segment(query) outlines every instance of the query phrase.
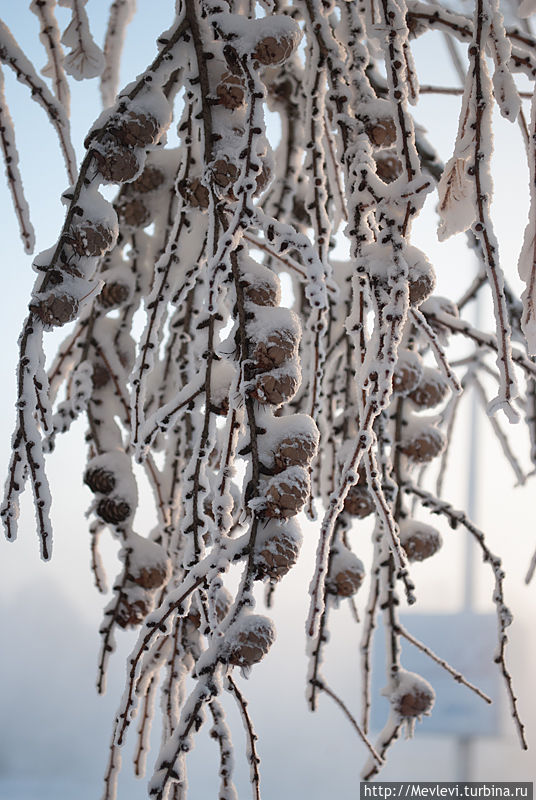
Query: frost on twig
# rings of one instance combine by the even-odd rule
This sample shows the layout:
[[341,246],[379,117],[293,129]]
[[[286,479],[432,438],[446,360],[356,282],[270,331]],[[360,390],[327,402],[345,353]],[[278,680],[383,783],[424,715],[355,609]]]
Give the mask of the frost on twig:
[[0,19],[0,61],[13,70],[18,80],[30,89],[32,99],[44,109],[50,122],[56,131],[70,181],[74,183],[76,174],[76,159],[70,136],[70,129],[68,117],[64,107],[50,92],[46,85],[39,77],[32,64],[22,50],[5,24]]
[[103,53],[105,65],[101,73],[100,85],[103,107],[111,106],[115,100],[119,86],[119,73],[122,51],[126,35],[126,30],[136,11],[136,0],[113,0],[110,8]]
[[63,33],[61,39],[62,44],[71,50],[64,56],[64,65],[66,72],[77,80],[93,78],[101,74],[105,65],[103,53],[94,41],[90,31],[88,17],[85,8],[87,0],[59,0],[60,5],[70,8],[72,12],[72,17],[71,21]]
[[60,39],[60,33],[55,13],[55,0],[31,0],[30,9],[37,17],[40,23],[40,32],[39,37],[47,54],[48,60],[47,64],[42,68],[41,73],[52,80],[53,87],[55,96],[64,107],[68,116],[70,108],[70,91],[64,68],[64,55]]
[[0,142],[8,185],[11,193],[14,210],[17,218],[25,252],[32,253],[34,248],[35,240],[35,233],[29,217],[29,207],[24,192],[22,180],[19,169],[19,156],[16,148],[14,127],[5,96],[4,87],[4,79],[2,70],[0,68]]
[[475,540],[481,551],[484,562],[489,563],[493,573],[495,583],[492,597],[496,608],[498,628],[498,644],[494,659],[495,663],[499,664],[503,676],[512,714],[521,744],[523,749],[527,749],[528,745],[525,735],[525,727],[520,718],[517,703],[517,698],[513,690],[512,679],[505,660],[508,637],[506,631],[513,621],[512,615],[504,600],[503,585],[505,575],[502,567],[501,560],[490,551],[486,543],[484,535],[468,518],[464,512],[455,509],[449,504],[436,498],[431,494],[413,485],[409,484],[403,487],[404,491],[416,495],[424,506],[430,509],[432,513],[444,515],[449,521],[451,527],[455,528],[461,524]]

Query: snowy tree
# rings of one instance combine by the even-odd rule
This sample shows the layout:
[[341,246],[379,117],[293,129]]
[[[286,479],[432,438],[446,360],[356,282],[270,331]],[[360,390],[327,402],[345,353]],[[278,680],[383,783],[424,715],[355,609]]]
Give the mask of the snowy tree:
[[[33,253],[32,203],[25,196],[13,122],[5,96],[2,72],[11,70],[40,106],[57,136],[67,174],[64,225],[32,260],[36,278],[20,338],[15,431],[1,514],[7,539],[16,539],[20,495],[29,484],[33,493],[39,546],[43,560],[52,558],[51,492],[45,459],[79,416],[86,419],[88,460],[83,480],[95,497],[90,510],[91,565],[98,591],[107,591],[98,545],[104,534],[118,542],[120,566],[102,620],[97,689],[104,692],[107,666],[120,629],[138,628],[139,635],[127,665],[127,682],[113,727],[103,798],[114,799],[121,751],[136,714],[140,720],[135,771],[142,775],[157,690],[161,693],[163,740],[153,762],[147,795],[157,800],[186,798],[187,757],[203,724],[219,744],[220,799],[234,799],[234,749],[224,710],[229,699],[238,706],[246,731],[253,797],[261,798],[257,737],[237,671],[247,675],[278,641],[268,610],[277,585],[296,563],[302,541],[298,513],[315,522],[319,542],[305,627],[309,663],[307,701],[313,711],[322,693],[333,699],[368,750],[362,778],[378,775],[395,740],[433,710],[435,691],[425,679],[404,668],[400,643],[408,640],[486,702],[492,700],[401,624],[399,608],[417,601],[412,564],[440,556],[441,536],[430,515],[439,515],[474,539],[493,578],[498,635],[496,657],[522,748],[527,745],[506,656],[511,614],[505,602],[501,561],[465,511],[450,504],[442,492],[458,410],[466,388],[475,391],[519,483],[528,477],[523,459],[536,463],[536,105],[527,120],[523,87],[536,77],[536,40],[530,29],[531,0],[499,8],[498,0],[476,0],[471,10],[455,2],[270,0],[180,0],[169,2],[170,26],[156,41],[154,61],[122,90],[118,84],[121,55],[136,0],[111,1],[103,48],[96,43],[84,0],[32,1],[26,16],[37,16],[47,66],[35,65],[0,20],[0,136],[7,182],[25,253]],[[528,165],[530,204],[519,260],[522,294],[505,278],[491,212],[494,109],[522,130]],[[360,625],[362,673],[361,709],[354,714],[321,671],[330,622],[342,603],[350,604]],[[479,262],[461,297],[437,296],[435,266],[412,240],[412,226],[430,197],[437,208],[437,239],[466,238],[469,260]],[[460,94],[459,129],[445,165],[416,120],[420,92]],[[421,86],[412,55],[414,41],[434,31],[443,33],[460,86]],[[388,717],[377,741],[369,738],[371,647],[378,626],[386,632]],[[87,133],[80,164],[70,137],[70,92],[93,78],[99,81],[103,110]],[[140,467],[154,492],[155,528],[141,531],[135,521]],[[471,303],[487,291],[493,299],[494,323],[481,329],[470,322]],[[42,343],[48,331],[67,325],[67,336],[47,366]],[[364,564],[356,531],[363,525],[373,540],[373,559]],[[509,425],[525,426],[526,453],[517,453],[510,440]],[[267,613],[257,613],[262,582]],[[179,146],[166,144],[171,130],[178,131]]]

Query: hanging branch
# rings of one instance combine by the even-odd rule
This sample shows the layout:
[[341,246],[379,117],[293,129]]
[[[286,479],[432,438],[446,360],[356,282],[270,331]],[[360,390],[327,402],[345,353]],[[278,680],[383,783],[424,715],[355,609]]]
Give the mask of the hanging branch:
[[[525,484],[527,478],[512,449],[506,435],[495,417],[488,417],[494,433],[500,445],[506,460],[510,465],[516,478],[517,485],[521,485]],[[474,376],[471,382],[474,386],[480,399],[483,404],[484,408],[487,408],[488,402],[485,390],[480,381]]]
[[329,696],[341,709],[360,738],[366,745],[372,756],[379,764],[383,764],[383,759],[368,740],[354,717],[340,698],[327,686],[323,682],[318,682],[318,688]]
[[50,122],[56,131],[60,144],[70,182],[74,183],[76,179],[76,157],[71,141],[69,123],[65,108],[50,92],[44,82],[40,79],[31,63],[19,46],[7,26],[0,19],[0,62],[5,64],[13,70],[18,80],[30,89],[32,98],[44,109]]
[[12,198],[13,207],[17,218],[25,252],[32,253],[34,248],[35,240],[35,233],[29,217],[29,207],[24,192],[22,180],[19,169],[19,159],[15,141],[15,135],[13,123],[6,100],[4,90],[4,76],[0,68],[0,144],[4,161],[7,181]]
[[502,376],[498,397],[489,404],[490,414],[500,408],[504,410],[510,422],[517,422],[519,417],[510,404],[518,393],[511,360],[510,329],[504,294],[504,278],[498,264],[498,243],[494,235],[489,210],[491,198],[491,180],[489,174],[489,163],[491,156],[491,145],[490,136],[493,95],[485,60],[484,49],[491,24],[488,8],[485,9],[483,0],[476,1],[473,43],[469,49],[470,69],[474,78],[474,100],[475,104],[473,169],[477,206],[477,219],[474,228],[475,235],[482,243],[482,251],[492,293],[496,317],[498,350],[497,365]]
[[397,629],[397,633],[399,634],[438,664],[446,671],[452,675],[455,680],[468,688],[475,693],[485,701],[490,704],[493,702],[492,699],[477,687],[465,679],[463,675],[449,664],[445,660],[438,656],[426,645],[414,637],[398,622]]
[[[496,338],[493,334],[487,334],[476,329],[468,322],[458,318],[448,313],[443,312],[437,307],[433,307],[430,305],[423,310],[428,321],[434,321],[455,333],[460,333],[476,342],[476,343],[496,352],[500,351]],[[536,365],[521,351],[515,349],[511,351],[512,361],[519,366],[529,374],[531,378],[536,375]]]
[[512,614],[504,602],[503,589],[504,573],[501,566],[501,560],[490,551],[485,541],[484,534],[469,520],[464,512],[455,509],[449,504],[436,498],[430,493],[411,484],[405,484],[403,490],[418,497],[424,507],[429,508],[432,512],[446,516],[452,528],[456,528],[459,524],[463,525],[475,540],[482,551],[484,561],[490,564],[495,578],[495,588],[493,594],[493,598],[496,608],[498,624],[498,649],[494,657],[495,663],[499,664],[505,683],[506,690],[509,698],[513,720],[523,749],[527,750],[528,746],[525,736],[525,730],[520,718],[517,706],[517,698],[513,691],[512,679],[505,660],[505,650],[508,639],[506,630],[512,621]]
[[100,77],[100,88],[103,107],[111,106],[115,101],[119,85],[119,73],[121,56],[126,36],[127,27],[136,12],[136,0],[113,0],[110,7],[103,52],[105,64]]
[[70,8],[72,12],[72,19],[62,36],[61,41],[67,47],[72,50],[64,56],[64,64],[66,72],[77,80],[96,77],[102,73],[105,63],[103,53],[95,43],[90,32],[87,14],[84,7],[88,0],[59,0],[59,4]]
[[248,704],[232,677],[228,675],[226,683],[227,690],[233,694],[237,703],[246,733],[247,741],[247,758],[250,764],[250,779],[255,800],[260,800],[260,776],[259,767],[260,759],[257,754],[256,747],[257,736],[254,730],[250,715],[247,708]]
[[51,78],[55,96],[69,115],[70,107],[70,91],[63,64],[64,55],[60,39],[60,33],[55,13],[55,0],[31,0],[30,9],[37,17],[40,23],[40,32],[39,37],[47,54],[48,61],[41,71],[44,76]]

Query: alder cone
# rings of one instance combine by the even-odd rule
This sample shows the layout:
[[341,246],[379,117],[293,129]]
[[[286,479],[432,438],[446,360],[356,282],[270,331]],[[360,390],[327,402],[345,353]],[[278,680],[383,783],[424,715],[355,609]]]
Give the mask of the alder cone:
[[393,373],[393,392],[402,396],[406,396],[416,389],[422,379],[423,373],[423,368],[422,361],[419,355],[411,350],[405,352],[401,352]]
[[116,138],[124,145],[130,147],[146,147],[157,143],[162,133],[159,123],[151,114],[129,110],[122,115],[117,124],[113,127],[112,131]]
[[392,117],[383,117],[368,124],[365,129],[371,143],[378,148],[384,148],[391,147],[396,141],[396,127]]
[[93,150],[94,155],[97,163],[97,169],[105,181],[113,183],[123,183],[131,181],[140,170],[140,160],[139,153],[134,149],[117,145],[117,142],[105,143],[102,150]]
[[269,481],[264,502],[264,516],[271,518],[287,519],[297,514],[303,507],[308,498],[310,489],[307,471],[300,467],[291,467]]
[[147,568],[142,568],[138,574],[132,577],[133,582],[142,587],[149,590],[157,588],[163,585],[167,578],[168,572],[166,567],[153,567]]
[[260,341],[256,343],[252,357],[258,370],[263,371],[268,371],[279,367],[296,354],[298,345],[298,341],[291,331],[281,330],[270,334],[265,341]]
[[239,174],[239,170],[236,165],[224,159],[217,159],[212,166],[212,174],[214,182],[221,188],[226,188],[235,182]]
[[434,695],[426,691],[414,689],[416,690],[404,694],[396,705],[395,709],[402,717],[413,717],[420,716],[430,711],[433,706],[434,700]]
[[349,597],[355,594],[360,587],[363,579],[363,573],[361,572],[350,569],[345,569],[337,573],[334,577],[334,581],[336,589],[335,592],[339,597]]
[[120,498],[114,498],[106,497],[99,502],[96,511],[97,515],[106,522],[110,524],[120,524],[128,519],[132,512],[129,504],[124,500]]
[[258,42],[252,55],[255,61],[264,66],[275,66],[283,64],[290,56],[294,49],[294,43],[293,39],[286,37],[276,38],[272,36],[268,36]]
[[263,306],[276,307],[279,303],[280,292],[278,286],[275,286],[267,281],[261,281],[254,283],[243,283],[243,290],[245,299],[257,305]]
[[260,615],[250,615],[242,627],[237,627],[236,631],[229,630],[230,640],[228,644],[228,662],[233,665],[241,667],[248,667],[261,661],[268,651],[275,638],[275,630],[271,621],[267,618]]
[[113,231],[101,224],[95,224],[88,222],[76,227],[72,232],[71,244],[74,250],[78,255],[83,256],[97,257],[105,253],[112,248],[114,237]]
[[441,453],[445,446],[445,438],[442,432],[431,425],[426,425],[419,429],[415,429],[400,445],[400,450],[412,461],[416,463],[427,463],[431,461]]
[[75,319],[78,314],[79,305],[78,300],[71,296],[66,294],[52,294],[29,305],[29,309],[33,313],[42,321],[45,326],[58,327],[63,325]]
[[209,192],[207,187],[202,184],[199,178],[192,179],[184,179],[178,183],[178,187],[179,191],[186,202],[192,207],[204,210],[208,209],[209,203]]
[[397,179],[403,173],[403,167],[401,162],[394,154],[388,153],[379,153],[375,156],[376,166],[376,173],[387,185]]
[[434,290],[436,285],[436,278],[434,270],[418,272],[416,270],[413,276],[410,271],[409,280],[409,301],[411,306],[418,306],[430,296]]
[[435,370],[430,368],[426,368],[422,379],[414,390],[408,396],[417,407],[424,409],[430,409],[441,403],[447,395],[449,390],[449,385],[443,376]]
[[274,581],[278,581],[287,574],[297,561],[300,548],[300,540],[293,532],[285,530],[285,526],[280,526],[273,532],[262,538],[255,559],[258,579],[263,579],[267,577]]
[[251,392],[252,397],[262,404],[269,404],[277,406],[289,401],[297,392],[299,385],[299,380],[295,375],[282,373],[278,370],[273,373],[268,372],[258,376]]
[[395,712],[406,718],[414,718],[430,712],[434,704],[435,698],[435,694],[428,682],[416,675],[410,674],[413,679],[406,686],[407,678],[403,688],[395,692],[393,696],[390,698],[391,704]]
[[117,212],[119,217],[127,226],[135,228],[142,227],[148,223],[150,219],[150,211],[139,197],[127,197],[117,206]]
[[216,88],[216,94],[221,105],[228,110],[236,110],[244,105],[245,95],[243,82],[240,77],[230,72],[226,72],[222,76],[219,83]]
[[130,296],[130,288],[127,284],[117,281],[112,281],[105,283],[98,297],[98,301],[102,308],[109,310],[117,307],[123,304]]
[[417,521],[404,522],[400,527],[400,541],[410,562],[420,562],[434,555],[442,547],[442,538],[438,530],[431,526]]
[[149,164],[143,171],[140,176],[129,185],[129,190],[143,194],[153,191],[160,187],[163,183],[165,179],[164,173],[158,168]]
[[364,568],[363,564],[359,558],[349,550],[344,550],[335,554],[332,560],[328,582],[328,586],[330,591],[340,597],[349,597],[354,595],[360,587],[364,578]]
[[124,596],[122,596],[116,614],[115,619],[118,625],[124,629],[128,627],[135,627],[141,624],[151,609],[150,603],[147,600],[139,598],[131,602]]
[[94,493],[107,495],[111,493],[115,487],[116,481],[114,474],[110,471],[102,467],[89,468],[84,475],[84,482],[90,489]]
[[307,466],[312,460],[316,452],[316,443],[312,438],[304,436],[289,436],[278,443],[274,456],[274,468],[278,473],[290,466]]
[[372,496],[366,486],[357,484],[350,487],[349,491],[344,502],[344,510],[351,515],[361,519],[365,518],[375,511],[375,505]]

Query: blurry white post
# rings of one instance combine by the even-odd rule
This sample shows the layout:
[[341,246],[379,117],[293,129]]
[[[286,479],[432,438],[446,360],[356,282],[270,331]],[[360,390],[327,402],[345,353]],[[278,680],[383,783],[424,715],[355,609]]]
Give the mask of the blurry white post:
[[[471,395],[467,490],[466,508],[469,517],[476,525],[478,510],[478,461],[479,439],[479,414],[477,393],[473,387]],[[474,611],[474,577],[475,547],[472,537],[466,535],[465,540],[463,574],[463,590],[462,613],[469,615]],[[471,780],[471,771],[472,735],[460,735],[457,740],[457,780],[467,781]],[[481,294],[477,292],[474,303],[474,327],[479,330],[482,313]]]

